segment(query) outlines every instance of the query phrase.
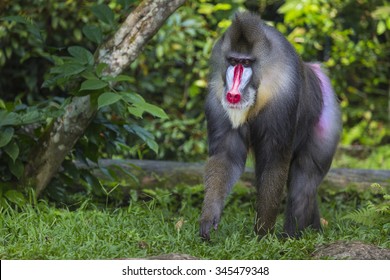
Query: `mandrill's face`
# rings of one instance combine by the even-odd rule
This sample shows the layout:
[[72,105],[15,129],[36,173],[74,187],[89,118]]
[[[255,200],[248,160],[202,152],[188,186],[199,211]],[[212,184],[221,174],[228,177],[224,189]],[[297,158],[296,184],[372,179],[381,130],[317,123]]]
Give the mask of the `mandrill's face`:
[[223,68],[225,72],[223,84],[223,91],[221,99],[221,102],[229,117],[232,123],[233,127],[237,127],[246,121],[250,110],[255,103],[259,85],[259,75],[255,75],[256,71],[259,72],[257,68],[258,64],[258,58],[250,54],[250,49],[242,53],[230,50],[226,54],[226,60]]
[[240,110],[244,110],[248,108],[253,105],[255,97],[256,90],[251,86],[252,72],[253,74],[252,65],[254,59],[237,54],[235,56],[231,56],[227,59],[228,63],[228,67],[226,71],[226,80],[224,97],[222,100],[223,105],[225,109]]

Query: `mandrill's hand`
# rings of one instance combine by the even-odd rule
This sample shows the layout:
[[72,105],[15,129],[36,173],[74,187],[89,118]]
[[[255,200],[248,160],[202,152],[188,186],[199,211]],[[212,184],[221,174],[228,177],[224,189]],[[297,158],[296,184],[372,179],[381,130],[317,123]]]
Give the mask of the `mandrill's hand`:
[[214,205],[210,207],[206,207],[206,203],[203,208],[202,213],[200,220],[200,236],[203,240],[208,241],[210,241],[210,230],[212,226],[216,231],[221,217],[221,208],[216,205]]

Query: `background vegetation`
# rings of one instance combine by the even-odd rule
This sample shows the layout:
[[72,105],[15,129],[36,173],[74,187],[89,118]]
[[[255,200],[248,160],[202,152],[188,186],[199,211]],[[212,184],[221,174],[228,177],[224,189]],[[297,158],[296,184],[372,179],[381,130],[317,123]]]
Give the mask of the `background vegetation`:
[[[191,240],[196,228],[188,228],[187,237],[170,225],[183,218],[195,227],[196,215],[188,211],[190,204],[199,209],[198,199],[194,199],[187,193],[165,193],[161,190],[131,191],[130,200],[124,202],[118,187],[122,184],[111,170],[101,169],[112,181],[104,182],[97,178],[88,170],[75,168],[75,161],[84,163],[97,162],[99,158],[130,158],[199,161],[207,158],[207,143],[203,104],[207,89],[208,59],[214,42],[229,25],[232,15],[238,10],[247,9],[261,14],[264,19],[281,31],[296,48],[305,61],[321,61],[328,70],[342,107],[344,128],[341,143],[345,146],[364,146],[365,153],[357,155],[340,154],[336,161],[336,166],[360,168],[390,168],[390,4],[383,0],[302,0],[261,0],[189,1],[172,15],[135,62],[119,79],[117,90],[147,101],[130,107],[122,99],[101,101],[101,107],[95,119],[63,164],[63,168],[44,193],[45,202],[36,200],[32,191],[29,199],[14,189],[23,173],[28,154],[56,117],[62,114],[71,97],[78,94],[74,89],[74,84],[89,78],[78,68],[70,67],[75,60],[86,69],[97,46],[112,34],[130,11],[141,1],[133,0],[64,1],[40,0],[27,2],[20,0],[3,0],[0,4],[0,200],[5,225],[2,243],[14,244],[0,251],[0,257],[25,258],[56,258],[56,248],[49,247],[49,255],[40,255],[38,246],[25,255],[18,250],[27,245],[20,242],[54,244],[53,238],[69,218],[68,210],[53,210],[44,203],[53,202],[68,209],[79,208],[83,211],[103,204],[108,212],[97,214],[101,220],[116,224],[126,212],[147,212],[157,206],[164,213],[155,218],[168,223],[157,230],[156,236],[168,233],[168,244],[185,244],[180,239]],[[155,240],[148,240],[146,250],[141,243],[145,238],[140,228],[157,222],[140,215],[140,220],[127,222],[130,229],[125,236],[132,236],[137,248],[135,255],[149,254],[159,250]],[[364,206],[389,215],[388,201],[378,209],[359,202],[365,195],[359,194],[350,206],[354,209]],[[224,241],[226,257],[244,256],[237,248],[230,249],[238,232]],[[13,231],[23,232],[24,224],[30,223],[31,219],[36,221],[36,232],[16,237]],[[129,206],[112,221],[112,214],[106,204],[108,196],[111,206]],[[73,217],[82,224],[91,222],[90,214],[78,212]],[[73,258],[95,258],[100,256],[68,252],[62,257]],[[176,203],[171,198],[189,199],[169,214],[164,212]],[[277,247],[275,252],[268,256],[291,258],[291,255]],[[204,245],[198,256],[213,256],[212,249]],[[380,223],[379,237],[388,234],[388,223]],[[325,239],[351,234],[341,230],[339,235],[325,235]],[[130,174],[126,175],[140,187],[142,183]],[[251,228],[246,225],[244,237],[252,234]],[[15,217],[22,208],[25,215]],[[115,253],[106,253],[106,257],[116,257]],[[227,231],[222,233],[222,239],[230,235]],[[378,242],[384,246],[389,246],[388,241]],[[9,225],[16,222],[21,229]],[[250,202],[243,196],[243,201],[250,206]],[[322,238],[315,235],[313,243]],[[376,240],[374,235],[366,240]],[[199,190],[192,195],[199,196]],[[106,250],[116,251],[114,247]]]

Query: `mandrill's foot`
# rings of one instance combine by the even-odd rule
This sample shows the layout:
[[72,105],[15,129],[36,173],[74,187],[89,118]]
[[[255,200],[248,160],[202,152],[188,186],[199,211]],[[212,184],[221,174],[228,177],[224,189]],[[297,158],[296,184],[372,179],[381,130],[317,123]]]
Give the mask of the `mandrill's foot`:
[[212,227],[216,230],[217,230],[218,226],[221,216],[222,208],[221,203],[205,203],[202,212],[200,220],[200,236],[203,240],[208,241],[210,241],[210,231]]
[[215,219],[213,220],[201,220],[200,223],[200,237],[205,241],[210,241],[210,231],[213,226],[214,230],[217,230],[218,226],[218,221],[217,223]]

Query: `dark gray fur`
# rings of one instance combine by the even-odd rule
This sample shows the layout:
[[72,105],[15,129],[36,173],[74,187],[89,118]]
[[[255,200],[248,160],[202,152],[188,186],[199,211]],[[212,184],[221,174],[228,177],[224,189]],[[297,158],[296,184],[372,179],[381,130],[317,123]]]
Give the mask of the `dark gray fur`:
[[[255,231],[261,236],[273,230],[284,186],[288,186],[288,196],[284,232],[289,236],[299,236],[301,231],[308,226],[320,230],[320,217],[317,202],[317,188],[329,169],[339,138],[341,128],[340,113],[336,102],[332,103],[332,116],[326,116],[331,124],[325,135],[319,136],[315,132],[324,104],[321,82],[309,65],[302,62],[293,47],[278,31],[262,22],[259,17],[249,13],[241,13],[236,15],[232,25],[215,45],[211,58],[212,69],[210,80],[210,91],[207,97],[205,109],[207,123],[209,146],[209,159],[205,168],[205,197],[200,222],[200,236],[209,241],[211,227],[216,228],[220,220],[226,197],[244,170],[248,151],[253,150],[255,160],[257,197],[256,208],[257,213]],[[225,75],[228,65],[227,58],[231,55],[238,57],[250,57],[256,59],[252,66],[253,74],[250,86],[257,88],[264,82],[262,75],[265,70],[275,64],[281,65],[280,69],[288,71],[288,84],[272,94],[272,98],[257,112],[250,115],[245,123],[234,129],[226,112],[221,103],[221,98],[225,98],[225,94],[217,91],[222,89],[214,85],[220,83],[226,86]],[[331,95],[330,99],[334,102],[335,97]],[[273,79],[279,79],[277,75]]]

